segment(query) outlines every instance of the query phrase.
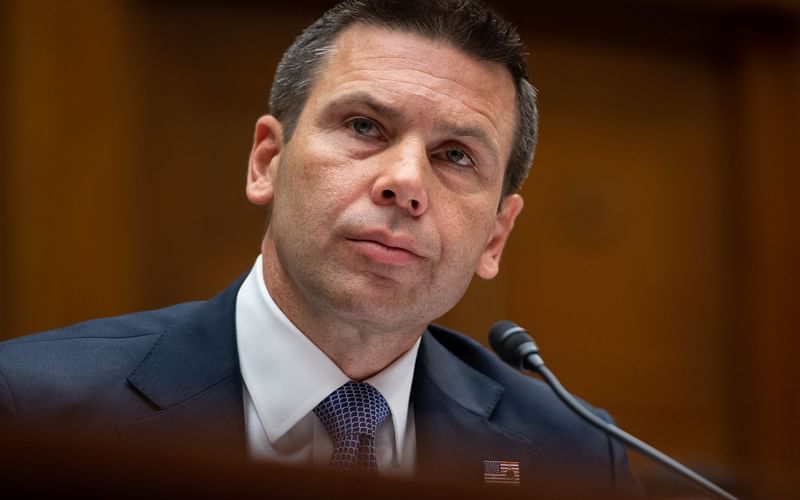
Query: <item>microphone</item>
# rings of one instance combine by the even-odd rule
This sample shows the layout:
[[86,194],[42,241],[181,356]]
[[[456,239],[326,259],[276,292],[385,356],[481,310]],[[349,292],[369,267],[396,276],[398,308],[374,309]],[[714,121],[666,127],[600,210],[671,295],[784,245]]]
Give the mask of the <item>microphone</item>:
[[545,364],[533,339],[522,327],[508,320],[503,320],[496,323],[490,328],[489,341],[492,348],[504,362],[519,369],[532,371],[540,374],[545,381],[562,401],[581,417],[594,426],[625,445],[636,450],[645,456],[667,467],[688,479],[696,486],[715,497],[730,500],[738,499],[715,484],[663,453],[616,426],[604,420],[589,410],[565,389]]

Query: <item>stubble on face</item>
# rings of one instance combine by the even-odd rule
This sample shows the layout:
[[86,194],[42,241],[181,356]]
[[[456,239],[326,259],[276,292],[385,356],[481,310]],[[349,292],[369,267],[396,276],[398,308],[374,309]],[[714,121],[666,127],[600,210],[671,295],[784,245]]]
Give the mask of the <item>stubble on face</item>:
[[[504,168],[510,153],[514,111],[514,88],[504,67],[476,60],[451,47],[416,35],[360,25],[345,30],[319,74],[290,142],[283,145],[279,160],[270,226],[263,244],[265,280],[277,304],[313,341],[317,330],[350,331],[355,338],[392,334],[410,347],[429,322],[449,310],[466,291],[494,226]],[[408,189],[425,202],[424,213],[414,213],[375,194],[376,184],[397,182],[396,192]],[[376,125],[376,140],[353,133],[352,117],[363,117]],[[446,162],[454,151],[468,150],[478,164],[465,169]],[[410,253],[396,263],[384,244],[401,245]]]

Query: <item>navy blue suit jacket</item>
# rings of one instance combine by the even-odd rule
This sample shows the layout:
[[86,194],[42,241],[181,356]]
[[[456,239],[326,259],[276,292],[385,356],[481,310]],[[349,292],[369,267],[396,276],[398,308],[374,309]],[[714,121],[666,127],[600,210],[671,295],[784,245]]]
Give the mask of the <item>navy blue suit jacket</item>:
[[[158,310],[87,322],[65,328],[0,343],[0,416],[29,425],[58,423],[60,431],[142,445],[170,443],[202,452],[246,454],[241,380],[235,336],[235,302],[241,279],[210,301],[186,303]],[[519,374],[470,338],[432,324],[421,341],[412,389],[412,398],[416,425],[418,478],[431,481],[457,480],[461,485],[483,483],[483,460],[519,461],[521,485],[538,494],[592,495],[605,497],[637,495],[638,487],[630,473],[623,448],[572,414],[542,382]]]

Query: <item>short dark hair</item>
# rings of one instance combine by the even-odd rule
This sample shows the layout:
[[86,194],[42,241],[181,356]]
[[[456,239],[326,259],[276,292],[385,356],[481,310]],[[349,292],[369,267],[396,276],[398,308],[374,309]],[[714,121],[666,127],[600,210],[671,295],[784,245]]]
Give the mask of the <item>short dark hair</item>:
[[332,8],[300,34],[284,54],[277,68],[270,98],[270,112],[283,123],[285,140],[290,141],[317,74],[340,33],[350,26],[358,23],[414,33],[450,43],[466,53],[482,60],[503,64],[511,74],[516,92],[517,116],[511,153],[503,181],[503,196],[517,191],[526,178],[532,162],[537,135],[537,117],[536,92],[528,79],[524,48],[517,30],[480,0],[345,0]]

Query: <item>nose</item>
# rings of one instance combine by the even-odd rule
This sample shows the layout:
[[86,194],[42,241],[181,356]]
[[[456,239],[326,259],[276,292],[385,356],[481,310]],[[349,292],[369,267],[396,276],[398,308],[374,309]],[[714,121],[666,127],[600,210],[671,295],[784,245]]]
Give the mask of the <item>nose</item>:
[[410,145],[403,147],[398,147],[395,152],[381,159],[382,163],[379,174],[372,186],[371,195],[373,202],[379,205],[396,205],[405,210],[413,217],[419,217],[427,210],[429,201],[425,181],[426,173],[429,167],[427,153],[424,149]]

